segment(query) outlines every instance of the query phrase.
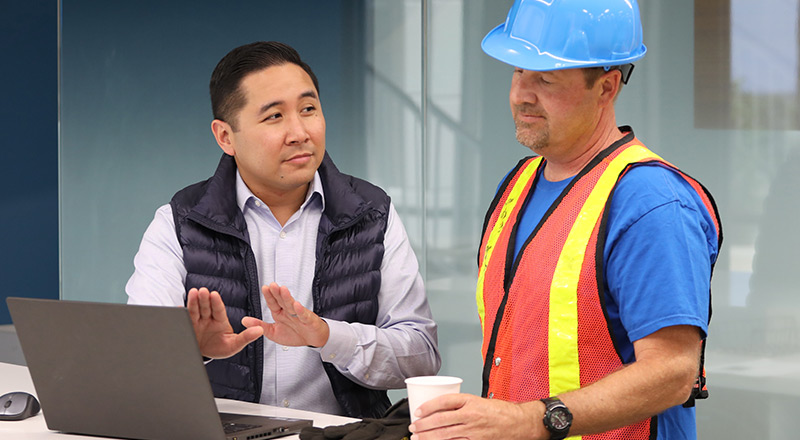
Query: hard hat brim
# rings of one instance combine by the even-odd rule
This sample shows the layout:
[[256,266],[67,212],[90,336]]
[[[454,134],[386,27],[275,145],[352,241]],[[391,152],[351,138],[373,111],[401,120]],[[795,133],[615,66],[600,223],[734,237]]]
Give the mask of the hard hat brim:
[[631,56],[624,58],[609,60],[573,60],[560,58],[546,52],[542,52],[533,44],[511,36],[505,30],[505,24],[500,24],[489,32],[482,41],[481,46],[486,54],[502,62],[525,70],[536,71],[547,71],[577,68],[614,66],[628,64],[640,59],[645,55],[647,49],[644,44]]

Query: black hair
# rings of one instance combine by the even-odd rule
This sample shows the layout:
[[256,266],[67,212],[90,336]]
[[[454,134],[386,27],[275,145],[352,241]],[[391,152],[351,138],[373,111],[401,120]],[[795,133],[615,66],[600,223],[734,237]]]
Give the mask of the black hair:
[[293,48],[283,43],[274,41],[260,41],[241,46],[232,50],[221,59],[213,71],[209,85],[213,117],[228,123],[235,129],[235,117],[237,113],[245,104],[245,97],[241,89],[241,83],[246,75],[271,67],[289,63],[297,65],[303,69],[311,79],[319,96],[319,88],[318,81],[311,68],[300,57],[299,53]]

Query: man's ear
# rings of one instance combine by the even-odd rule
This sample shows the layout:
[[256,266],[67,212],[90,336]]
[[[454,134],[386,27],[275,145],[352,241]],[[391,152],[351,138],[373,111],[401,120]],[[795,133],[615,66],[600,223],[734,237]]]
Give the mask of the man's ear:
[[604,104],[613,103],[620,90],[622,74],[620,70],[616,69],[613,69],[603,74],[598,81],[601,88],[601,99]]
[[218,119],[214,119],[211,124],[211,129],[218,144],[225,153],[231,156],[235,156],[235,150],[232,137],[233,132],[232,127],[228,123]]

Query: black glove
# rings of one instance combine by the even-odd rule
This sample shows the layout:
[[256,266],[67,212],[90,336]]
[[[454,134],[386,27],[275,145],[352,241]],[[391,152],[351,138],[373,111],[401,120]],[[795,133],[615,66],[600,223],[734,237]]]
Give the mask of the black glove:
[[408,400],[404,398],[396,403],[385,412],[382,418],[376,419],[366,418],[361,421],[343,425],[331,426],[325,428],[307,427],[303,428],[299,435],[301,440],[407,440],[411,435],[408,429],[410,421]]

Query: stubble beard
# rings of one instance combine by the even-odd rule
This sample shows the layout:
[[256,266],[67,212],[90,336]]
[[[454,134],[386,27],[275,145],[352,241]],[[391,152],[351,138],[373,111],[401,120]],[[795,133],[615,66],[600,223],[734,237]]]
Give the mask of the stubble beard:
[[524,122],[515,120],[516,134],[516,138],[519,143],[536,153],[541,155],[549,143],[549,128],[546,126],[539,129],[534,128],[531,124]]

